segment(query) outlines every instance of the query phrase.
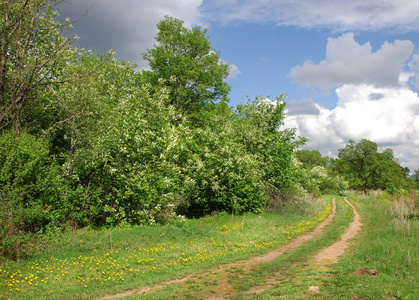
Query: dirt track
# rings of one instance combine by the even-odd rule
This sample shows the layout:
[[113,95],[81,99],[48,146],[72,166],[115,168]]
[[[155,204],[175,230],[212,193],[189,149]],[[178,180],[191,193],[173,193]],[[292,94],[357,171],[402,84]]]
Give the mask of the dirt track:
[[346,203],[353,209],[354,215],[354,219],[342,235],[340,240],[327,247],[320,250],[315,257],[315,262],[319,265],[323,265],[335,263],[338,261],[338,257],[343,254],[345,250],[348,246],[348,240],[355,236],[361,228],[362,224],[360,220],[360,217],[355,208],[349,201],[345,198]]
[[[239,267],[242,272],[247,272],[257,265],[271,261],[282,255],[288,250],[303,245],[306,241],[323,232],[324,227],[331,224],[332,220],[336,213],[336,206],[335,199],[333,199],[333,205],[331,214],[310,233],[300,236],[279,248],[271,251],[263,255],[246,260],[228,264],[224,264],[200,274],[192,274],[184,278],[167,282],[161,285],[138,289],[115,295],[108,295],[97,299],[114,299],[137,295],[155,291],[165,288],[171,284],[178,283],[182,283],[193,279],[194,283],[211,282],[216,282],[216,285],[211,287],[211,294],[204,292],[196,292],[197,296],[204,299],[228,299],[228,294],[234,291],[229,282],[228,271]],[[346,203],[352,207],[354,214],[354,219],[342,235],[340,240],[327,247],[320,250],[314,257],[313,263],[320,267],[324,267],[329,264],[338,262],[338,257],[343,254],[348,245],[348,240],[356,235],[361,228],[362,224],[358,213],[353,205],[345,199]],[[267,280],[263,286],[255,287],[246,292],[246,294],[258,294],[274,286],[277,282],[274,280]],[[304,297],[308,295],[293,295]]]

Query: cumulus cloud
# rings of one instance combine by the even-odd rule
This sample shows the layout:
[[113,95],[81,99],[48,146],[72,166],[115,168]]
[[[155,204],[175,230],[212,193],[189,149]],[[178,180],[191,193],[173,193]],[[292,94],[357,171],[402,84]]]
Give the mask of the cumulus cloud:
[[337,31],[364,30],[378,30],[388,28],[398,28],[401,30],[417,30],[419,23],[419,2],[408,0],[378,0],[374,1],[356,0],[347,1],[331,0],[284,0],[280,1],[274,0],[209,0],[204,3],[203,10],[212,19],[227,23],[235,22],[274,23],[278,25],[297,26],[307,28],[329,28]]
[[[358,142],[362,139],[368,139],[377,143],[381,152],[386,148],[391,148],[399,159],[401,164],[412,169],[419,169],[419,154],[416,150],[419,144],[419,97],[417,93],[411,90],[407,83],[419,73],[419,55],[412,55],[414,44],[410,41],[396,41],[392,43],[384,43],[381,48],[373,52],[370,44],[366,43],[362,45],[356,42],[352,33],[348,33],[336,38],[329,38],[326,48],[326,59],[317,64],[307,60],[303,65],[292,68],[289,77],[293,78],[303,86],[335,88],[335,95],[338,100],[335,108],[328,109],[314,103],[315,107],[319,109],[319,114],[305,114],[290,107],[289,116],[286,121],[286,127],[297,127],[297,133],[309,139],[306,148],[320,150],[324,155],[337,156],[337,150],[343,148],[351,138]],[[306,103],[309,110],[313,103]]]
[[74,24],[74,29],[69,33],[77,34],[80,38],[76,44],[87,49],[95,49],[99,51],[104,49],[108,50],[112,49],[117,52],[117,57],[138,63],[141,68],[147,65],[142,59],[142,53],[148,49],[153,47],[154,41],[154,37],[157,32],[156,24],[165,17],[163,15],[169,15],[180,19],[184,21],[186,26],[194,24],[199,24],[200,15],[199,8],[204,0],[178,0],[174,1],[158,0],[125,0],[121,1],[107,0],[93,1],[95,0],[66,0],[58,5],[57,9],[62,17],[78,18],[88,10],[87,14]]
[[401,72],[403,66],[412,53],[414,46],[412,42],[407,40],[403,41],[396,40],[394,43],[384,43],[379,50],[373,52],[369,42],[361,45],[355,41],[353,33],[348,33],[336,38],[329,38],[326,47],[326,59],[317,64],[311,61],[307,61],[301,66],[294,67],[288,75],[305,87],[312,86],[319,86],[329,88],[346,84],[369,84],[379,86],[398,86],[402,84],[401,79]]
[[[419,137],[417,129],[415,126],[416,113],[419,112],[419,99],[417,93],[405,88],[377,88],[370,86],[362,85],[358,86],[354,85],[344,85],[336,90],[339,101],[332,113],[331,120],[337,134],[345,139],[353,138],[358,140],[364,138],[372,140],[382,145],[397,145],[409,143],[416,143]],[[371,100],[371,95],[379,94],[381,98],[377,100]]]
[[305,148],[319,150],[323,155],[336,156],[336,150],[340,148],[343,145],[344,141],[334,130],[331,120],[332,111],[325,108],[317,104],[315,104],[318,113],[314,114],[291,114],[287,103],[287,117],[285,121],[284,128],[295,128],[298,135],[309,139]]
[[319,114],[305,115],[307,114],[290,115],[286,121],[286,126],[297,128],[297,133],[309,139],[307,148],[319,150],[326,155],[337,156],[337,149],[343,148],[350,138],[356,141],[368,139],[377,143],[382,150],[389,148],[393,149],[395,154],[400,159],[401,165],[419,169],[419,154],[416,150],[419,144],[419,95],[405,87],[399,88],[384,87],[378,88],[371,85],[356,85],[348,84],[336,89],[336,94],[339,100],[336,107],[330,110],[318,105]]

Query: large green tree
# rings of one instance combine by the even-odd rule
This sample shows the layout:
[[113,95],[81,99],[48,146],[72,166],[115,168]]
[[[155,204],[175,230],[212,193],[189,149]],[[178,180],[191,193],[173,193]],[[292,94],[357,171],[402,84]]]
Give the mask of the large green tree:
[[363,190],[380,188],[383,189],[393,190],[402,186],[406,175],[404,170],[395,158],[391,149],[387,149],[380,154],[377,150],[378,148],[376,143],[366,139],[362,139],[358,144],[353,140],[349,141],[345,148],[339,150],[338,159],[334,161],[334,168],[347,179],[352,188]]
[[238,138],[246,147],[247,151],[261,156],[264,164],[263,168],[266,170],[264,181],[278,188],[285,187],[291,183],[296,181],[299,175],[297,175],[298,171],[292,160],[294,150],[299,146],[304,144],[307,139],[297,137],[294,129],[289,129],[279,130],[285,121],[285,108],[284,95],[280,95],[273,101],[262,97],[258,97],[253,101],[243,104],[237,105],[237,112],[235,124],[238,128]]
[[40,122],[47,114],[44,109],[49,105],[42,96],[47,86],[62,83],[69,79],[62,77],[62,70],[66,68],[66,62],[69,56],[74,55],[74,48],[70,47],[71,40],[61,34],[62,30],[70,27],[70,21],[60,22],[53,20],[58,15],[53,9],[53,4],[60,1],[38,0],[5,0],[0,2],[0,11],[1,15],[0,22],[0,129],[11,128],[17,133],[35,122]]
[[163,80],[164,84],[170,88],[171,98],[171,104],[175,106],[182,113],[196,112],[204,105],[208,103],[215,103],[221,101],[227,101],[227,96],[230,90],[230,86],[225,81],[229,73],[228,66],[220,60],[219,53],[212,48],[209,40],[206,34],[206,30],[202,30],[199,26],[195,26],[190,29],[184,26],[182,20],[167,16],[157,26],[159,31],[156,37],[157,43],[153,49],[149,49],[143,56],[149,63],[152,72],[145,72],[150,78],[150,80],[156,85],[159,79]]

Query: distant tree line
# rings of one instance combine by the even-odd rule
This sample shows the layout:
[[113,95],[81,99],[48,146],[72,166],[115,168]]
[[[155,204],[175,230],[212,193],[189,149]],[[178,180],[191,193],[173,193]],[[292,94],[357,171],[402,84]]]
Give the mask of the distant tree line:
[[363,138],[358,144],[353,140],[349,140],[348,144],[343,149],[339,149],[337,158],[322,157],[319,151],[315,150],[297,150],[295,153],[299,161],[304,172],[302,183],[306,190],[316,194],[336,192],[347,188],[362,191],[382,189],[391,194],[417,188],[418,181],[414,176],[410,176],[410,170],[401,166],[395,157],[391,149],[385,149],[382,153],[378,152],[378,147],[376,143]]

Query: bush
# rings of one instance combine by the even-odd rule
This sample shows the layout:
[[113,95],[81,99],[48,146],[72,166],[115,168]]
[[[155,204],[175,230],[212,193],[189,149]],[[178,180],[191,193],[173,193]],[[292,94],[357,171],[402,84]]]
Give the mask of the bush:
[[32,234],[44,229],[48,225],[52,223],[58,224],[61,220],[61,216],[51,212],[59,197],[59,190],[58,185],[62,182],[59,173],[59,166],[55,165],[49,156],[49,146],[45,140],[36,138],[28,133],[22,132],[17,136],[12,132],[7,132],[0,136],[0,251],[0,255],[10,259],[18,259],[22,256],[26,256],[30,250],[28,243]]
[[233,129],[229,124],[219,130],[219,132],[209,129],[203,130],[199,129],[195,131],[194,142],[199,141],[199,144],[189,146],[192,152],[184,169],[185,177],[185,183],[184,202],[178,207],[177,212],[188,217],[200,217],[213,212],[243,213],[248,211],[257,213],[262,210],[267,198],[263,192],[264,187],[261,180],[264,174],[257,156],[245,152],[242,146],[232,138]]

